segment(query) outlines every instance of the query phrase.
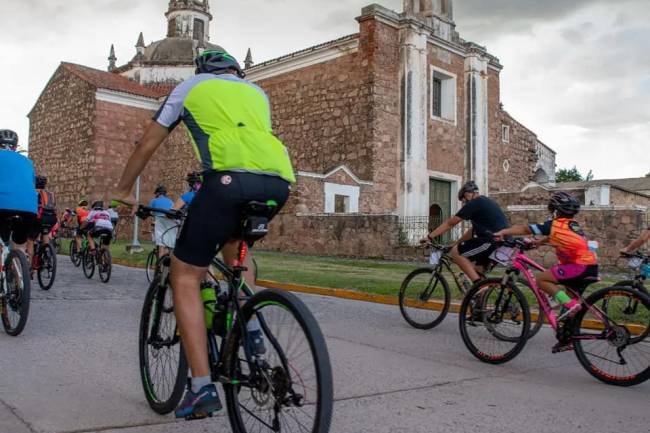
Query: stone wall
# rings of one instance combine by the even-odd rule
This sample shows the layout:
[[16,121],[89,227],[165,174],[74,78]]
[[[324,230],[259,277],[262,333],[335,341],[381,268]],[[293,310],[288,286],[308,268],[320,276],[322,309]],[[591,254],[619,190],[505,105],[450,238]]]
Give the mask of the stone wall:
[[336,215],[324,215],[298,216],[286,214],[277,216],[272,223],[270,235],[257,246],[265,250],[321,255],[355,257],[384,258],[393,255],[393,250],[398,247],[398,232],[397,217],[392,215],[360,215],[356,216]]
[[92,145],[95,96],[95,89],[76,76],[59,66],[28,116],[30,120],[29,155],[34,163],[37,174],[48,176],[49,187],[56,194],[59,208],[70,207],[82,197],[88,197],[93,191],[90,181],[94,175],[91,168],[95,162],[95,156]]
[[610,190],[610,205],[636,205],[650,207],[650,197],[633,193],[626,191],[621,190],[617,188],[612,187]]

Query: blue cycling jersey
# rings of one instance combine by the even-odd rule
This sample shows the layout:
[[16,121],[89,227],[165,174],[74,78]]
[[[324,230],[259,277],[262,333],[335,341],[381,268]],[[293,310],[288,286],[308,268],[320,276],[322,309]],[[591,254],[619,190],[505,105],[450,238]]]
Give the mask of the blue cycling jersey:
[[36,214],[38,209],[37,198],[37,193],[35,187],[35,175],[33,164],[29,159],[18,153],[7,150],[0,150],[0,210],[5,210],[32,213]]
[[[172,200],[165,196],[161,196],[154,199],[150,201],[149,207],[151,207],[166,210],[170,210],[173,206],[173,202]],[[153,216],[165,216],[162,214],[156,214]]]

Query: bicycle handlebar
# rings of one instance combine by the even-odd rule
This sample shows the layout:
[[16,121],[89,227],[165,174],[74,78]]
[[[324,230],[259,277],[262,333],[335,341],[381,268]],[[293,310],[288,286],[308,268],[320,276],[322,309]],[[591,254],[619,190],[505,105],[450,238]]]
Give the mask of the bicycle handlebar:
[[154,213],[162,214],[172,219],[179,220],[183,219],[185,215],[183,211],[171,209],[163,209],[140,205],[137,210],[136,215],[143,220],[153,216]]
[[650,260],[650,255],[648,255],[644,254],[639,251],[632,253],[626,253],[622,252],[620,253],[620,257],[625,258],[639,258],[645,261]]

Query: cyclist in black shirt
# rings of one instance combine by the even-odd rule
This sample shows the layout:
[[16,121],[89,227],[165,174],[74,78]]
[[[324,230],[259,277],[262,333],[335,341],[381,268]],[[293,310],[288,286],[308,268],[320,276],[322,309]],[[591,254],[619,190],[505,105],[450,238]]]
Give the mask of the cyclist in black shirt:
[[459,190],[458,199],[465,204],[456,215],[446,220],[425,238],[422,242],[430,242],[450,230],[464,220],[471,221],[473,228],[465,232],[451,250],[451,255],[455,262],[473,283],[481,278],[472,261],[481,267],[488,264],[489,257],[496,247],[492,234],[508,227],[509,223],[505,215],[497,203],[490,198],[480,195],[478,187],[474,181],[469,181]]

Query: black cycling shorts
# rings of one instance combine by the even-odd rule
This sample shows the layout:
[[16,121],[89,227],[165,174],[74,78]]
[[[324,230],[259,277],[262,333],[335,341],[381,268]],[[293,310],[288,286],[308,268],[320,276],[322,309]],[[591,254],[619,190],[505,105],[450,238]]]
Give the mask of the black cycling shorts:
[[489,258],[493,251],[496,250],[497,246],[493,240],[488,238],[475,238],[462,242],[458,246],[459,254],[475,263],[483,266],[488,265],[490,261]]
[[108,229],[104,228],[94,227],[90,229],[89,228],[88,234],[94,238],[101,238],[104,245],[109,246],[112,239],[112,231]]
[[0,210],[0,236],[5,243],[7,243],[11,240],[15,243],[19,245],[26,243],[35,219],[37,215],[30,213],[4,210]]
[[200,267],[207,267],[226,242],[237,237],[240,233],[242,218],[242,208],[251,201],[265,202],[273,199],[278,205],[277,212],[283,207],[289,197],[290,183],[278,177],[259,174],[226,171],[218,172],[214,171],[206,174],[201,188],[189,206],[188,215],[182,228],[174,250],[174,256],[185,263]]
[[29,239],[37,239],[39,235],[45,235],[49,234],[52,229],[56,224],[58,220],[57,215],[44,213],[40,218],[35,218],[29,233]]

